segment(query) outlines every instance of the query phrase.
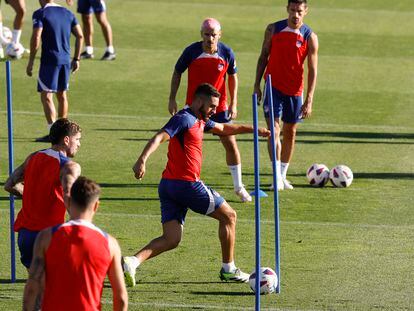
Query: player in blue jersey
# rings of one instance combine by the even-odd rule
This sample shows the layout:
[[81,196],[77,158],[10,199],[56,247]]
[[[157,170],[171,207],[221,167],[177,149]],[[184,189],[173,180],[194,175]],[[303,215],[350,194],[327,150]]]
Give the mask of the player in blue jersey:
[[[48,131],[56,119],[56,112],[53,100],[53,94],[56,93],[58,104],[58,118],[66,118],[68,113],[68,107],[67,92],[69,85],[69,78],[70,72],[74,73],[79,69],[80,53],[83,42],[83,35],[82,30],[76,18],[72,12],[65,8],[57,4],[52,0],[39,0],[41,8],[33,13],[33,31],[30,46],[30,56],[26,71],[28,76],[32,76],[33,66],[36,54],[42,42],[42,49],[38,81],[38,91],[41,95],[41,100],[47,122]],[[71,33],[76,37],[73,59],[71,61],[71,56],[70,41]],[[49,136],[47,135],[36,140],[40,142],[49,142]]]
[[[93,33],[94,33],[92,12],[94,14],[100,26],[107,46],[104,54],[100,59],[107,61],[115,60],[116,56],[113,45],[112,29],[107,17],[106,10],[106,5],[104,0],[78,0],[77,8],[77,12],[81,14],[82,18],[83,29],[85,37],[85,50],[81,54],[81,59],[89,59],[94,58],[93,50]],[[67,0],[67,2],[70,6],[73,2],[73,0]]]
[[[192,105],[176,113],[160,131],[148,142],[133,168],[136,178],[140,179],[144,176],[146,169],[146,162],[151,154],[164,142],[169,140],[168,149],[168,161],[158,188],[161,206],[162,235],[152,240],[133,256],[124,257],[124,270],[127,286],[134,286],[136,269],[141,263],[162,253],[177,247],[181,241],[186,214],[189,209],[200,214],[216,219],[219,223],[219,238],[221,246],[222,266],[220,273],[220,278],[225,281],[248,282],[249,275],[236,267],[234,260],[234,251],[236,235],[236,213],[220,194],[204,184],[200,179],[200,175],[202,160],[202,144],[204,131],[219,135],[233,135],[253,132],[253,126],[249,125],[221,123],[216,123],[210,119],[219,105],[220,93],[212,85],[205,83],[198,86],[193,97]],[[267,137],[271,134],[266,128],[259,128],[259,135]]]

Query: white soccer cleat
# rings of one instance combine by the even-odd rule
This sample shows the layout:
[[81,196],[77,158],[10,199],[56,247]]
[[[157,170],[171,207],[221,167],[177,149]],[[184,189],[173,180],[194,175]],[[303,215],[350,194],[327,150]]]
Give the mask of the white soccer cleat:
[[[281,191],[285,189],[284,183],[282,179],[278,179],[277,181],[278,191]],[[273,182],[269,188],[270,191],[274,191],[274,187]]]
[[233,272],[225,272],[223,268],[220,271],[220,272],[219,276],[222,281],[226,281],[247,283],[249,280],[250,274],[246,273],[242,271],[238,268]]
[[292,190],[294,188],[288,180],[284,178],[282,181],[283,182],[283,186],[285,190]]
[[132,258],[127,256],[123,257],[122,258],[122,266],[124,273],[125,282],[127,286],[128,287],[132,287],[136,285],[136,281],[135,277],[136,271],[134,267],[133,269],[132,261],[131,263]]
[[246,190],[244,186],[243,186],[237,190],[235,190],[236,195],[240,197],[241,201],[244,203],[245,202],[250,202],[252,201],[252,197],[250,195]]

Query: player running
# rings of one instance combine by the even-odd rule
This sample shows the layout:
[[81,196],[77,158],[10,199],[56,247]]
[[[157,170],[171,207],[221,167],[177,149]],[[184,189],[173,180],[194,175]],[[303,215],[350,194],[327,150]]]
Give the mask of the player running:
[[79,163],[69,160],[76,154],[80,147],[81,129],[77,124],[67,119],[58,119],[50,129],[51,148],[38,151],[30,154],[24,162],[10,176],[5,183],[4,189],[14,195],[22,197],[22,208],[18,214],[14,226],[14,231],[18,232],[18,244],[21,255],[20,261],[28,269],[32,260],[34,242],[39,231],[51,226],[62,224],[65,220],[65,214],[70,194],[70,190],[73,183],[80,174],[81,170]]
[[[219,105],[220,94],[211,84],[201,84],[195,91],[191,106],[176,113],[162,129],[148,142],[134,166],[133,170],[137,179],[142,179],[146,171],[146,163],[150,155],[164,142],[169,140],[168,149],[168,161],[158,188],[161,206],[161,219],[163,231],[161,236],[153,240],[133,256],[125,257],[123,267],[127,285],[134,286],[136,269],[141,263],[166,251],[176,248],[182,239],[184,221],[188,208],[197,213],[209,216],[219,221],[219,236],[222,253],[222,267],[220,271],[220,278],[225,281],[248,282],[249,274],[243,272],[235,266],[234,255],[236,220],[236,213],[219,193],[204,184],[200,179],[200,175],[202,159],[202,147],[203,133],[207,132],[219,135],[234,135],[244,133],[252,133],[254,128],[250,125],[224,124],[214,122],[210,118],[216,111]],[[259,135],[267,137],[271,134],[266,128],[259,128]]]
[[[316,85],[318,54],[318,39],[316,34],[311,30],[309,26],[303,23],[304,18],[308,12],[307,0],[288,0],[287,10],[289,18],[267,25],[261,52],[258,60],[254,90],[260,100],[262,96],[260,88],[260,83],[264,73],[266,78],[270,73],[272,80],[272,90],[275,119],[275,134],[277,138],[277,160],[276,167],[279,175],[278,186],[279,190],[294,188],[286,178],[288,168],[293,154],[298,123],[303,119],[310,117],[312,112],[313,98]],[[308,57],[308,71],[307,92],[303,106],[304,72],[304,61]],[[264,98],[263,108],[268,127],[270,126],[269,113],[269,104],[268,99]],[[283,141],[281,145],[279,138],[280,130],[280,117],[283,122]],[[272,160],[272,149],[270,139],[268,145],[269,156]]]
[[71,197],[69,209],[70,221],[44,230],[39,233],[34,248],[34,255],[30,270],[29,277],[25,287],[23,310],[35,310],[41,300],[41,310],[45,311],[50,310],[101,310],[101,299],[104,281],[107,274],[111,285],[113,296],[113,310],[127,310],[128,298],[121,266],[121,254],[119,246],[115,238],[95,226],[92,222],[99,205],[100,187],[94,182],[84,177],[78,177],[71,189]]
[[[221,34],[221,25],[215,18],[206,18],[201,25],[201,33],[202,41],[196,42],[187,47],[178,60],[175,66],[171,81],[171,89],[169,99],[169,111],[173,116],[177,111],[177,107],[176,96],[180,83],[183,72],[188,69],[188,79],[186,105],[191,106],[193,99],[194,92],[200,83],[209,83],[215,87],[221,94],[218,106],[215,113],[211,118],[213,121],[221,123],[231,123],[237,116],[237,100],[238,82],[236,60],[233,52],[230,47],[220,42]],[[242,202],[248,202],[253,200],[246,190],[242,182],[241,161],[239,149],[234,135],[227,136],[219,136],[226,152],[226,161],[233,179],[234,189],[235,193],[239,196]],[[227,106],[226,76],[227,77],[230,97],[230,104]]]

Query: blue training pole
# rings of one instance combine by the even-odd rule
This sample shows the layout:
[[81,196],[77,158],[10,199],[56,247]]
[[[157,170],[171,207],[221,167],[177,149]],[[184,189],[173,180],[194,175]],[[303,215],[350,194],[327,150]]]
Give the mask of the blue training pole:
[[274,116],[273,99],[272,92],[271,75],[268,75],[266,82],[266,86],[265,91],[268,99],[269,105],[271,138],[272,152],[272,166],[273,174],[274,196],[274,210],[275,232],[275,271],[277,275],[278,279],[278,285],[277,283],[276,293],[280,293],[281,278],[280,271],[280,231],[279,224],[280,226],[279,211],[278,183],[277,185],[278,179],[276,165],[276,145],[276,139],[278,139],[275,134],[274,127],[275,122],[274,120]]
[[[13,126],[12,103],[12,91],[11,70],[11,66],[10,61],[6,61],[6,75],[7,97],[7,110],[8,132],[8,142],[9,164],[9,175],[13,174],[14,168],[14,162],[13,139]],[[15,245],[14,222],[14,195],[10,194],[10,237],[11,259],[11,282],[15,283],[16,279],[15,272]]]
[[255,205],[255,225],[256,251],[255,256],[256,262],[255,269],[256,273],[255,284],[255,311],[260,310],[260,275],[261,277],[260,268],[261,267],[260,250],[260,197],[259,193],[260,189],[259,166],[259,150],[258,127],[257,100],[257,94],[252,94],[253,115],[254,137],[254,171],[255,187],[254,191]]

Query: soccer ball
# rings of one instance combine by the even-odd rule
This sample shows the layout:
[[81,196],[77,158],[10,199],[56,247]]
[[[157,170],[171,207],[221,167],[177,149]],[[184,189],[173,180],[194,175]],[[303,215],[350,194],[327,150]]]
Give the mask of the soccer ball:
[[330,175],[329,176],[330,180],[335,187],[339,187],[341,188],[350,186],[353,180],[353,174],[350,168],[344,165],[337,165],[330,171]]
[[329,178],[329,170],[327,166],[323,164],[318,164],[316,163],[311,165],[307,171],[306,175],[309,182],[311,186],[316,187],[322,187],[328,182]]
[[[267,267],[261,267],[260,270],[261,277],[260,282],[260,294],[267,294],[275,292],[276,289],[278,284],[278,279],[276,273],[271,268]],[[255,292],[256,272],[257,271],[253,271],[249,278],[249,284],[251,289]]]
[[7,45],[6,50],[6,55],[7,55],[12,58],[16,59],[20,59],[23,55],[25,51],[24,47],[20,43],[16,44],[15,43],[11,43]]

